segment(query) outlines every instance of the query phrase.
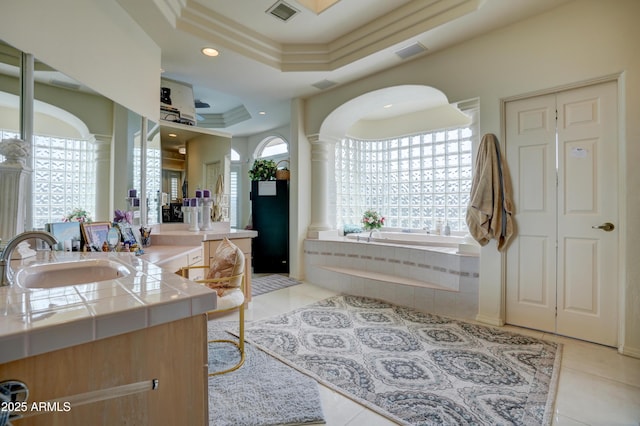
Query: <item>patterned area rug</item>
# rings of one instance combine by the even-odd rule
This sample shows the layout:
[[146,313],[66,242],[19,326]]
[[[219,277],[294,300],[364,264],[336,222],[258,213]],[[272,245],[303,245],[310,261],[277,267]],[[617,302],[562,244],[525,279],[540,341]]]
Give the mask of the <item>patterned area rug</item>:
[[[246,361],[238,370],[222,375],[209,378],[209,424],[217,426],[256,426],[325,424],[317,381],[312,379],[257,349],[252,345],[246,344]],[[238,353],[236,348],[230,344],[209,343],[209,363],[210,371],[216,371],[228,368],[238,361]],[[209,333],[210,339],[230,339],[230,335],[210,327]]]
[[301,284],[301,282],[283,275],[272,274],[274,275],[261,276],[253,277],[251,281],[252,289],[252,297],[253,297],[270,292],[280,289],[289,287]]
[[297,368],[324,384],[398,423],[410,425],[546,425],[551,424],[561,356],[561,345],[501,330],[423,313],[377,300],[353,296],[337,296],[267,320],[254,322],[246,331],[246,337],[267,352]]

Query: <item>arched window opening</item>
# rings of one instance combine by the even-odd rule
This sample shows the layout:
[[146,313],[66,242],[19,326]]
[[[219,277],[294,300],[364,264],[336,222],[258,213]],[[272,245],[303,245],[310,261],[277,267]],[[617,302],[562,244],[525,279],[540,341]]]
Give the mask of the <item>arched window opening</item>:
[[285,154],[288,154],[288,144],[283,138],[279,137],[271,137],[266,140],[266,143],[259,145],[259,151],[256,157],[259,158],[268,158],[281,157]]
[[368,209],[376,210],[386,218],[385,227],[392,228],[429,230],[433,232],[439,224],[443,229],[447,223],[452,231],[466,232],[466,208],[469,201],[472,179],[472,147],[479,137],[478,103],[474,102],[462,111],[472,117],[472,122],[467,126],[430,131],[412,135],[378,140],[362,140],[346,138],[336,144],[336,214],[338,228],[360,227],[362,215]]

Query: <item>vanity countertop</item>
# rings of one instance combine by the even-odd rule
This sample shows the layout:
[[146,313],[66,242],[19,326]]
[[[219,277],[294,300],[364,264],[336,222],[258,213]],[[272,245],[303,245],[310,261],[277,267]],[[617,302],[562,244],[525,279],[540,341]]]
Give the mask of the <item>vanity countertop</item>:
[[205,241],[210,241],[221,240],[226,237],[230,239],[253,238],[257,237],[257,231],[251,230],[235,229],[234,228],[227,230],[199,231],[189,231],[185,229],[179,229],[152,231],[151,237],[152,247],[155,245],[188,245],[193,246],[200,245]]
[[50,259],[49,252],[40,252],[38,256],[20,261],[19,265],[12,265],[15,271],[30,265],[91,259],[109,259],[123,264],[132,272],[127,276],[104,281],[50,288],[23,288],[16,284],[0,288],[0,363],[7,362],[125,333],[205,313],[216,308],[216,295],[214,291],[179,276],[131,253],[96,253],[54,252]]

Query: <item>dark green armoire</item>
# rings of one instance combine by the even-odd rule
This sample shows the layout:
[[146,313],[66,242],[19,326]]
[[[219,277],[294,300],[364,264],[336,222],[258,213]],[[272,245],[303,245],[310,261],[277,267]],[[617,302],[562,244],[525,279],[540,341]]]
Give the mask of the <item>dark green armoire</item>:
[[257,237],[252,239],[252,256],[253,273],[289,273],[289,180],[274,180],[272,181],[253,181],[251,191],[252,219],[253,229],[257,231]]

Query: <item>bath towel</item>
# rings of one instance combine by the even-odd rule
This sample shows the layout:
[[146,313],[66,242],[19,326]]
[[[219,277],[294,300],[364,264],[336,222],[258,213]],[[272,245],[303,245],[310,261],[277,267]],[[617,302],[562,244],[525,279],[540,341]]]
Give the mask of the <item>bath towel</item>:
[[493,134],[485,134],[480,144],[477,156],[471,191],[470,201],[467,211],[466,220],[470,233],[479,244],[484,246],[492,239],[496,239],[498,251],[504,251],[514,232],[513,213],[513,203],[511,197],[511,184],[506,164],[502,159],[498,138]]

